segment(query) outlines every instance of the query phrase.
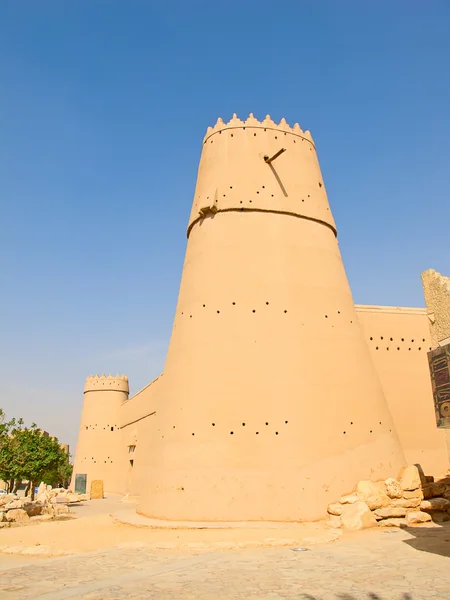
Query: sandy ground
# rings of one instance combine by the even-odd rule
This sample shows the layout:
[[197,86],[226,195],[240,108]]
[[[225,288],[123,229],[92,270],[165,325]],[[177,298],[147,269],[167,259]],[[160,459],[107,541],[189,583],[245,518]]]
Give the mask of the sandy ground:
[[113,515],[129,511],[130,517],[134,512],[134,504],[124,503],[120,497],[112,496],[103,500],[93,500],[72,507],[73,519],[61,521],[43,522],[0,530],[0,552],[10,554],[11,549],[42,547],[43,555],[56,556],[68,553],[90,552],[121,545],[142,544],[168,550],[184,549],[203,550],[264,546],[293,546],[302,544],[311,545],[331,542],[337,539],[341,534],[335,530],[331,530],[322,523],[294,524],[288,525],[282,524],[265,528],[258,525],[249,524],[245,527],[225,529],[175,529],[138,527],[117,522]]

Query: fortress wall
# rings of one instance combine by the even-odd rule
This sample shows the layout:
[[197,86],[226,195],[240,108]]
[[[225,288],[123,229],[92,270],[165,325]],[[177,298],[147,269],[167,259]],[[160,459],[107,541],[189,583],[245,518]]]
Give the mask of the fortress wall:
[[380,380],[408,463],[421,463],[426,473],[435,475],[445,473],[449,465],[444,432],[436,428],[430,378],[428,367],[427,353],[431,345],[426,309],[356,305],[356,310],[364,331],[364,335]]
[[157,400],[163,380],[162,374],[122,404],[119,409],[117,418],[121,432],[121,452],[124,476],[123,480],[124,484],[123,492],[133,496],[140,495],[145,473],[143,468],[142,451],[142,441],[149,435],[154,435],[153,428],[157,405]]
[[104,491],[109,492],[122,492],[124,487],[123,478],[123,456],[121,440],[122,436],[118,420],[119,408],[123,402],[127,400],[129,391],[128,380],[125,376],[97,376],[87,377],[84,392],[84,400],[73,471],[72,484],[73,489],[76,474],[87,474],[87,492],[93,480],[100,479],[104,481]]

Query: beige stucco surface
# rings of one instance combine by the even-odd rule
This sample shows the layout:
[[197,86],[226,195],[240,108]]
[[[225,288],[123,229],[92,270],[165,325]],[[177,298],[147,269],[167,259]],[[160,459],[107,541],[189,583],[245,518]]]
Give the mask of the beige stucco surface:
[[[108,395],[97,388],[86,393],[74,472],[87,472],[90,478],[105,479],[105,490],[140,496],[138,512],[145,516],[176,521],[285,521],[312,520],[324,516],[327,503],[352,490],[359,479],[396,476],[405,462],[421,462],[429,473],[440,472],[448,467],[444,441],[434,425],[433,408],[426,358],[429,343],[426,310],[355,306],[338,247],[336,231],[312,138],[297,125],[290,129],[284,120],[277,125],[268,117],[260,123],[251,115],[244,123],[235,116],[227,125],[219,120],[204,139],[192,209],[187,229],[188,240],[177,306],[163,375],[129,399],[125,389]],[[91,422],[108,424],[113,421],[120,427],[117,435],[106,435],[106,428],[85,429]],[[112,463],[92,459],[103,454],[118,456]],[[271,163],[264,160],[282,151]]]
[[420,463],[426,472],[432,474],[445,473],[449,467],[444,432],[436,427],[432,394],[428,365],[427,354],[431,344],[426,309],[371,306],[357,306],[357,311],[372,358],[384,390],[388,405],[395,422],[406,460],[410,464]]

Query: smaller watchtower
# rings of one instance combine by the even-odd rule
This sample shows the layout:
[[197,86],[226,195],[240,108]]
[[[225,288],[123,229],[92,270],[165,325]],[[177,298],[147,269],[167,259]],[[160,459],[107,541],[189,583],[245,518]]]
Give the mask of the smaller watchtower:
[[86,492],[90,489],[91,482],[96,479],[103,480],[105,492],[123,492],[124,480],[123,470],[118,463],[120,458],[121,440],[122,436],[117,419],[119,407],[128,399],[129,393],[128,377],[124,375],[109,376],[101,375],[93,375],[87,377],[84,389],[84,401],[74,463],[72,482],[72,489],[75,485],[75,479],[77,475],[86,475]]

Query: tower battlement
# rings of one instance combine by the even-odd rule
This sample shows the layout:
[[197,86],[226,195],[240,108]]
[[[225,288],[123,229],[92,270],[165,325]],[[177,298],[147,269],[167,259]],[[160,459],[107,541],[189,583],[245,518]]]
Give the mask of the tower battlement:
[[220,117],[214,127],[208,129],[203,144],[193,205],[187,232],[188,238],[194,225],[219,213],[234,211],[244,212],[275,213],[308,219],[326,225],[336,234],[336,227],[329,205],[314,143],[309,131],[303,131],[297,123],[292,127],[283,118],[277,125],[268,114],[261,122],[251,114],[244,122],[235,115],[226,124]]
[[265,119],[260,121],[254,117],[253,113],[250,113],[247,119],[243,121],[234,113],[231,119],[226,124],[220,116],[213,127],[208,127],[203,143],[205,143],[213,134],[220,133],[225,130],[240,128],[242,129],[251,128],[256,128],[266,130],[277,130],[285,134],[290,134],[298,136],[305,139],[314,144],[311,134],[308,130],[303,131],[298,123],[295,123],[292,128],[283,117],[278,124],[271,119],[270,115],[266,115]]
[[129,393],[129,388],[128,377],[125,375],[121,375],[117,374],[116,376],[103,374],[101,375],[95,374],[97,375],[91,375],[87,377],[84,389],[84,393],[91,391],[119,391]]

